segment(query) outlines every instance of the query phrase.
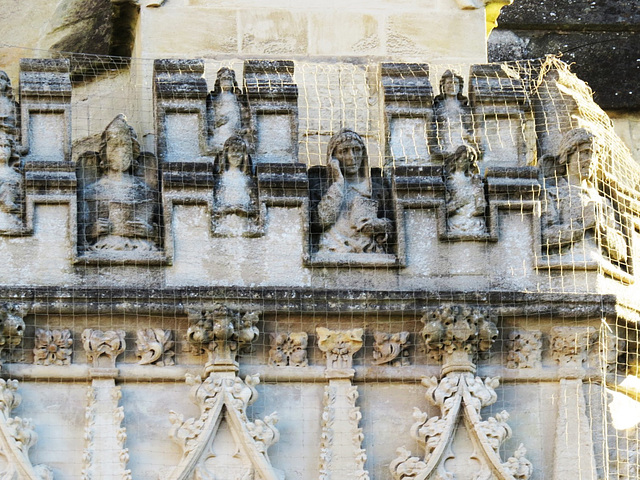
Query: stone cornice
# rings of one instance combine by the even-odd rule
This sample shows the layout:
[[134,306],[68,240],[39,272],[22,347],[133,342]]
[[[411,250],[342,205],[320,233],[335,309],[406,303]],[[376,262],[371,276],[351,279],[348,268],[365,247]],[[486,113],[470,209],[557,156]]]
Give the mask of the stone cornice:
[[233,309],[244,311],[260,310],[265,313],[293,311],[300,313],[334,312],[369,313],[385,312],[389,314],[412,311],[421,316],[425,309],[447,303],[465,304],[489,307],[494,314],[505,317],[529,315],[577,318],[590,318],[604,316],[615,316],[618,312],[616,296],[607,294],[539,293],[489,290],[472,292],[456,291],[430,291],[414,289],[408,290],[321,289],[308,287],[203,287],[197,286],[168,288],[122,287],[104,287],[98,288],[5,286],[0,288],[0,302],[24,305],[29,308],[29,313],[88,314],[110,313],[163,314],[186,315],[189,309],[217,302],[221,302]]

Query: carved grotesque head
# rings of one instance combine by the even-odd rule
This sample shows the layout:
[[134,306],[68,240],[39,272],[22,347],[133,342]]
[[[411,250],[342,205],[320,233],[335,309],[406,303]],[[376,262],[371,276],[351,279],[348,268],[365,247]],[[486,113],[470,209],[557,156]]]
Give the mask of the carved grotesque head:
[[100,167],[104,170],[109,170],[117,172],[125,172],[131,170],[135,160],[140,156],[140,148],[135,131],[127,122],[126,118],[123,114],[119,114],[107,127],[102,134],[100,148]]
[[231,169],[239,169],[248,175],[251,174],[252,168],[250,156],[249,157],[247,146],[243,138],[239,136],[232,136],[225,141],[222,153],[222,169],[225,171]]
[[462,93],[464,86],[464,79],[461,75],[454,71],[450,70],[446,70],[441,78],[439,85],[441,97],[456,97],[459,99],[463,99]]
[[568,132],[564,137],[560,147],[559,164],[565,164],[569,175],[576,176],[582,179],[587,179],[592,177],[595,166],[594,161],[599,150],[597,140],[594,134],[583,128],[577,128]]
[[328,145],[327,154],[327,164],[333,158],[337,159],[340,164],[341,170],[345,176],[357,176],[363,179],[368,177],[368,158],[365,144],[361,136],[355,132],[349,129],[342,129],[340,132],[332,137]]
[[231,68],[223,67],[218,70],[215,84],[214,89],[214,93],[218,93],[222,91],[229,92],[238,93],[239,88],[236,80],[235,73]]

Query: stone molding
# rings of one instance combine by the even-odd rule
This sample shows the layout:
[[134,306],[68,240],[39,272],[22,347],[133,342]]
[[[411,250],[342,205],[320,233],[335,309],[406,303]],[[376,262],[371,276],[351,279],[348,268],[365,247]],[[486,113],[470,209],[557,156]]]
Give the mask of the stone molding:
[[269,352],[269,364],[275,366],[283,366],[306,367],[308,366],[307,350],[308,340],[307,332],[279,333],[274,332],[270,334],[271,344],[271,348]]
[[55,330],[48,330],[36,328],[35,333],[35,345],[33,350],[34,358],[34,364],[47,366],[50,365],[70,365],[73,351],[73,341],[70,330],[66,329]]
[[114,369],[116,365],[116,359],[126,349],[125,336],[124,330],[106,331],[89,329],[85,329],[82,334],[83,347],[87,356],[88,362],[92,364],[94,368],[107,368]]
[[136,354],[139,359],[138,362],[141,366],[150,364],[163,366],[174,365],[174,348],[173,331],[158,328],[139,329],[137,333],[136,350]]
[[409,357],[409,353],[408,349],[410,345],[409,338],[410,332],[404,331],[392,334],[383,332],[374,332],[373,359],[373,364],[378,365],[389,364],[395,367],[402,366],[406,366],[410,364]]
[[192,385],[190,397],[200,409],[200,417],[184,420],[183,416],[171,411],[170,420],[173,425],[169,435],[183,450],[182,460],[166,478],[166,480],[185,480],[192,477],[207,480],[218,478],[218,473],[210,470],[211,465],[205,463],[211,456],[220,422],[226,421],[236,443],[237,452],[234,470],[220,466],[230,478],[258,478],[266,480],[283,480],[281,474],[273,468],[268,456],[267,449],[279,440],[279,433],[275,425],[279,419],[275,412],[261,420],[249,421],[246,414],[246,408],[258,398],[255,387],[259,382],[259,376],[247,376],[244,381],[233,373],[214,373],[202,381],[200,377],[187,376],[187,384]]

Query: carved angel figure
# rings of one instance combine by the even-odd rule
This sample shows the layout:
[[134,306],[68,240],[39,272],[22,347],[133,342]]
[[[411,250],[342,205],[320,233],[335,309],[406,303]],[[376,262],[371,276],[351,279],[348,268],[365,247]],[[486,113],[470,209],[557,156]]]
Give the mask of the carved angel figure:
[[[312,218],[312,228],[319,236],[318,244],[319,252],[354,253],[388,253],[391,249],[393,233],[393,208],[390,202],[390,193],[382,177],[372,177],[365,145],[360,135],[350,129],[344,129],[330,139],[327,151],[327,170],[321,171],[311,188]],[[310,173],[313,178],[315,171]]]
[[447,227],[449,235],[461,235],[465,236],[476,235],[481,235],[486,232],[485,211],[487,203],[485,198],[483,181],[480,175],[477,163],[477,153],[472,147],[464,145],[457,148],[456,153],[446,158],[446,193]]
[[209,128],[210,146],[215,154],[222,151],[226,141],[231,137],[237,135],[243,135],[247,132],[243,127],[243,106],[241,100],[241,92],[236,81],[235,73],[232,69],[224,67],[217,71],[217,76],[213,92],[209,95],[208,99],[210,115],[210,130]]
[[440,79],[440,94],[434,98],[435,128],[437,133],[438,149],[440,154],[446,157],[455,153],[460,146],[470,146],[477,149],[473,127],[472,114],[471,109],[468,104],[468,99],[462,93],[464,86],[464,80],[462,76],[451,70],[447,70]]
[[23,194],[23,176],[19,168],[19,157],[16,151],[14,135],[10,133],[11,127],[4,127],[0,126],[0,234],[14,232],[22,228]]
[[119,114],[107,127],[102,134],[99,154],[97,154],[98,165],[92,165],[86,160],[82,164],[79,176],[85,185],[79,192],[81,198],[80,215],[88,251],[156,251],[157,231],[157,168],[153,165],[147,164],[148,156],[142,155],[135,131],[127,122],[125,115]]
[[544,245],[549,253],[563,253],[567,247],[572,247],[577,255],[576,247],[582,247],[586,259],[595,248],[596,238],[599,238],[601,247],[606,251],[611,259],[617,262],[625,262],[628,255],[628,248],[619,214],[614,207],[613,201],[600,194],[595,175],[597,161],[602,152],[594,135],[584,128],[576,128],[565,135],[560,147],[560,155],[556,158],[547,158],[542,236]]

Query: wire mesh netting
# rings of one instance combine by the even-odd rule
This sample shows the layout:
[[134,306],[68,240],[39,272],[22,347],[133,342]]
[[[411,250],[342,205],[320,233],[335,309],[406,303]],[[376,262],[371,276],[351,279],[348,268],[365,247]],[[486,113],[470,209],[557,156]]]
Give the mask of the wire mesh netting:
[[0,81],[0,302],[2,368],[0,446],[7,478],[354,479],[480,478],[485,479],[638,478],[637,293],[635,256],[640,169],[585,85],[557,58],[482,65],[322,62],[263,59],[143,59],[50,53],[4,46],[3,58],[23,57],[19,65],[5,65]]

